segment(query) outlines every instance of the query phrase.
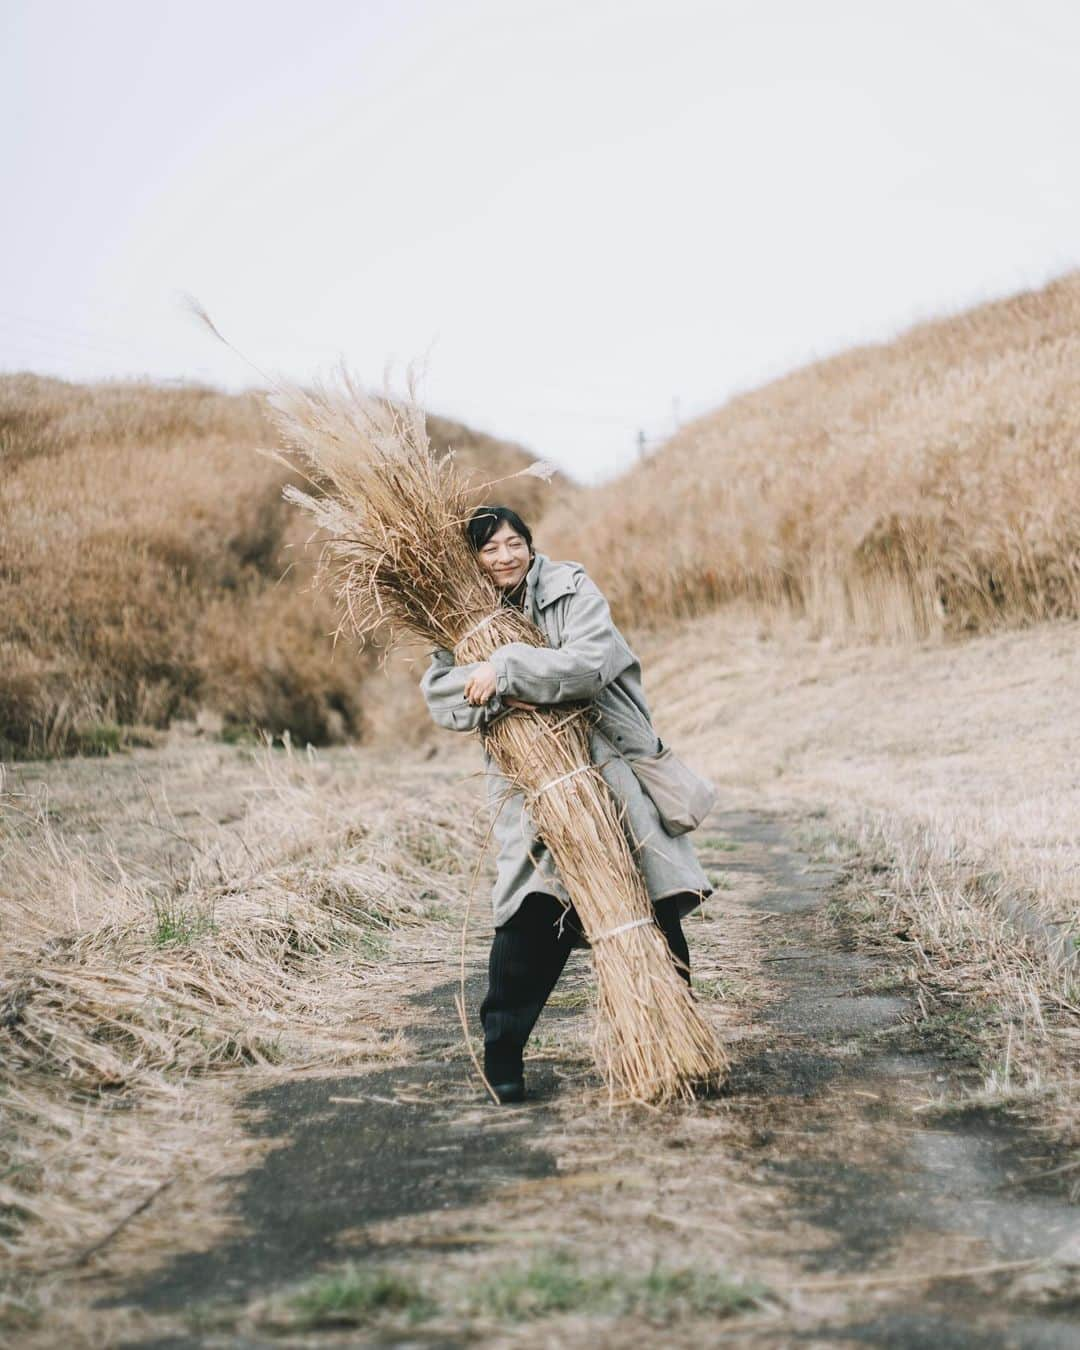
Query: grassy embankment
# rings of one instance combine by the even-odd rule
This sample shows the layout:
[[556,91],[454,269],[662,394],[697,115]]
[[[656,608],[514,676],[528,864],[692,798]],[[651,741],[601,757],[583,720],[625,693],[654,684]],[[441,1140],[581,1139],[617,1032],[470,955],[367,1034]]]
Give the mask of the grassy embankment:
[[[193,386],[169,389],[138,382],[80,386],[28,374],[0,379],[0,755],[27,757],[107,751],[125,743],[154,743],[155,733],[181,720],[236,737],[260,728],[318,745],[367,738],[386,715],[387,681],[375,680],[370,705],[363,684],[376,666],[376,655],[327,642],[337,623],[331,598],[308,591],[316,550],[303,547],[311,528],[280,495],[287,471],[255,448],[274,444],[256,396],[231,396]],[[531,461],[522,449],[433,416],[429,434],[439,451],[452,446],[460,464],[480,480],[512,473]],[[535,480],[517,479],[505,489],[517,505],[534,513],[544,487]]]
[[1080,273],[1044,288],[912,329],[891,343],[850,350],[742,396],[688,426],[659,452],[564,515],[556,510],[545,520],[544,549],[581,559],[610,596],[618,619],[637,633],[662,728],[734,795],[826,803],[837,832],[870,868],[850,907],[896,947],[897,959],[935,979],[934,1015],[983,1045],[994,1093],[1045,1088],[1070,1096],[1080,1028],[1076,959],[1080,934],[1080,792],[1076,780],[1078,672],[1075,654],[1080,608]]

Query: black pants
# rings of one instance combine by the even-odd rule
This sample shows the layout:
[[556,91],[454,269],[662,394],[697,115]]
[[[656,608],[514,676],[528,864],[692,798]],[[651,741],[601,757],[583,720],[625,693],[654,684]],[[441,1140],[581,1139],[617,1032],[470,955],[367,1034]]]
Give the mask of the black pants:
[[[493,1084],[521,1078],[523,1050],[536,1021],[564,967],[572,947],[581,940],[582,930],[575,909],[565,910],[560,901],[547,893],[531,892],[507,922],[496,929],[489,959],[489,990],[479,1009],[485,1044],[485,1074]],[[657,901],[654,912],[682,976],[689,983],[689,952],[679,915],[679,895]]]

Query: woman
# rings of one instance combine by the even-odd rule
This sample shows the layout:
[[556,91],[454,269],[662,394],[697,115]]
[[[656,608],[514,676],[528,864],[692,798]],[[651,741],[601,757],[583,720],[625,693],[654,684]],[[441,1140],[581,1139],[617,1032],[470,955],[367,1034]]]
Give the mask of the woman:
[[[512,708],[592,700],[597,716],[589,751],[624,812],[623,819],[660,926],[681,974],[689,981],[689,953],[680,920],[713,891],[687,836],[670,837],[628,761],[660,750],[644,695],[639,662],[612,620],[606,599],[578,562],[555,562],[534,550],[531,531],[517,513],[504,506],[482,506],[473,512],[466,529],[480,566],[500,589],[503,603],[515,605],[546,634],[547,648],[512,642],[497,649],[487,661],[455,666],[452,652],[437,647],[420,685],[435,723],[451,730],[472,731],[489,725]],[[485,774],[499,850],[493,896],[495,931],[489,962],[489,990],[481,1005],[485,1074],[501,1103],[524,1098],[523,1053],[527,1039],[574,946],[586,945],[580,924],[548,850],[532,829],[521,791],[512,791],[485,750]]]

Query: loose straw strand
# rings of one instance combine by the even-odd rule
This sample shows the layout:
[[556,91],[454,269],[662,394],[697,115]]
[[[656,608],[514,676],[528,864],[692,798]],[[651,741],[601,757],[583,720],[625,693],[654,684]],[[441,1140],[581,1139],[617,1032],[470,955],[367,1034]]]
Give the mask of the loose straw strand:
[[464,634],[454,645],[453,651],[456,655],[458,649],[472,636],[494,620],[500,617],[500,610],[485,616]]

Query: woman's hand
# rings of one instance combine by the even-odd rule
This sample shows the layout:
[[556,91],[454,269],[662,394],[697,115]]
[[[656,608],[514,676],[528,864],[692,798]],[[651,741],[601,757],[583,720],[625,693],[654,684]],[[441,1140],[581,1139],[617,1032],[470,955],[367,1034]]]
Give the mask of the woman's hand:
[[464,697],[469,704],[477,705],[486,703],[496,692],[496,670],[490,662],[482,662],[470,677],[464,688]]

